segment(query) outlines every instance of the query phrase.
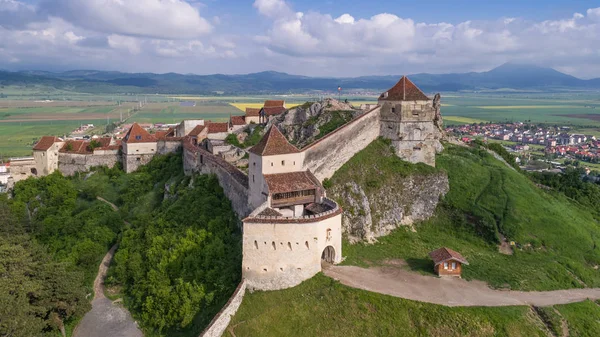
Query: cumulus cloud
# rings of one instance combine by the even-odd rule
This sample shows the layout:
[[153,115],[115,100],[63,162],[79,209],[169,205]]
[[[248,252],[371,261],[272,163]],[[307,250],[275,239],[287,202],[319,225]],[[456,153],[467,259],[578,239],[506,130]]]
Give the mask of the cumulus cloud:
[[11,29],[23,28],[32,22],[41,21],[47,19],[37,11],[36,7],[14,0],[0,0],[0,27]]
[[[591,63],[590,55],[600,56],[600,8],[590,9],[585,14],[577,13],[565,19],[536,22],[513,17],[482,21],[467,21],[456,24],[443,23],[421,23],[389,13],[383,13],[367,18],[356,18],[347,13],[335,18],[327,14],[312,12],[301,15],[277,15],[294,11],[289,4],[281,0],[256,0],[254,4],[259,13],[272,21],[269,31],[256,37],[255,41],[261,44],[271,52],[270,57],[274,58],[281,54],[286,57],[311,58],[313,65],[324,64],[323,70],[337,72],[350,64],[362,64],[361,73],[377,71],[384,67],[388,73],[394,69],[402,71],[435,71],[434,69],[473,70],[485,69],[509,61],[524,61],[565,68],[564,62],[574,62]],[[337,60],[342,57],[346,60],[341,65]]]
[[55,16],[61,17],[84,28],[105,33],[169,39],[187,39],[196,38],[212,31],[212,26],[207,20],[200,16],[198,9],[187,2],[182,0],[138,0],[134,1],[112,0],[62,0],[60,1],[47,1],[42,6],[43,10]]

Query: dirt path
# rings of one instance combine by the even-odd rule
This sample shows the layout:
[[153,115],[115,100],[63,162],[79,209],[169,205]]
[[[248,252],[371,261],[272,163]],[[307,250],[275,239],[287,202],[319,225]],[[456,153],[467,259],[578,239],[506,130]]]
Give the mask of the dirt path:
[[[74,337],[143,337],[143,334],[129,312],[119,303],[114,303],[104,295],[104,282],[110,263],[118,246],[116,243],[107,253],[100,264],[98,273],[94,282],[94,298],[91,303],[93,309],[87,313],[76,328],[73,334]],[[118,207],[102,198],[98,197],[98,199],[109,204],[117,212]]]
[[485,282],[477,281],[469,281],[453,278],[439,278],[422,275],[397,267],[380,267],[367,269],[353,266],[341,266],[323,265],[324,274],[339,281],[343,284],[352,287],[412,300],[449,306],[499,306],[522,305],[547,306],[558,304],[563,304],[583,301],[587,299],[600,299],[600,288],[575,289],[539,292],[503,291],[490,289]]
[[97,196],[97,200],[101,201],[111,206],[114,211],[118,211],[119,209],[116,205],[103,198],[99,196]]

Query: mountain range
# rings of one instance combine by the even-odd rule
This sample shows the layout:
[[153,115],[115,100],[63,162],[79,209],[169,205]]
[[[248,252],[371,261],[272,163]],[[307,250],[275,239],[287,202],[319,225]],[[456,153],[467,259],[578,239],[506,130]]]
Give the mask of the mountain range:
[[[58,89],[80,92],[105,93],[216,94],[214,93],[236,94],[306,93],[313,91],[335,92],[340,85],[344,90],[383,91],[393,86],[402,75],[374,76],[366,76],[350,78],[310,77],[271,71],[240,75],[225,75],[221,74],[203,75],[168,73],[164,74],[144,73],[127,73],[112,71],[80,70],[68,71],[59,73],[29,70],[16,72],[0,71],[0,85],[32,86],[37,85],[49,86]],[[444,74],[433,74],[421,73],[408,76],[425,92],[447,92],[493,90],[540,91],[593,90],[600,89],[600,78],[587,80],[580,79],[549,68],[527,65],[507,63],[489,71],[479,72]]]

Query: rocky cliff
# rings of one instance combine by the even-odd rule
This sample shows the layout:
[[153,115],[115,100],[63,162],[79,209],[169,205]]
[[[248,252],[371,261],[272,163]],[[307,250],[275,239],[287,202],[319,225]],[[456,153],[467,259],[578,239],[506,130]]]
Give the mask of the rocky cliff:
[[338,101],[334,99],[328,98],[320,102],[308,102],[302,105],[289,110],[278,116],[271,119],[265,129],[268,130],[271,125],[277,125],[291,143],[300,148],[304,147],[323,137],[366,111],[354,108],[351,104]]
[[327,188],[328,196],[333,198],[341,204],[344,209],[343,227],[348,237],[351,242],[364,241],[373,242],[378,237],[387,235],[393,230],[403,225],[411,226],[415,222],[425,220],[433,215],[439,201],[449,190],[448,176],[445,172],[428,166],[424,164],[411,164],[403,161],[396,157],[388,142],[382,139],[378,139],[356,155],[337,172],[330,181],[324,182]]

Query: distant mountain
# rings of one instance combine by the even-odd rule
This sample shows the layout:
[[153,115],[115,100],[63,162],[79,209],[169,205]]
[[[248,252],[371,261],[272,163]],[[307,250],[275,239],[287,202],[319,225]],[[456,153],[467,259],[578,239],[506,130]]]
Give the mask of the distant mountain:
[[[225,75],[221,74],[203,75],[168,73],[164,74],[144,73],[125,73],[113,71],[75,70],[59,73],[44,71],[30,71],[12,72],[0,71],[0,85],[47,85],[59,89],[94,93],[103,92],[126,93],[197,94],[212,94],[216,92],[223,92],[227,94],[292,93],[316,91],[324,91],[335,92],[338,86],[342,86],[345,90],[361,89],[377,92],[391,88],[401,76],[397,75],[379,76],[365,76],[353,78],[324,78],[302,76],[270,71],[241,75]],[[442,91],[446,92],[459,91],[492,90],[506,89],[521,90],[543,90],[547,91],[600,89],[600,79],[584,80],[562,73],[553,69],[529,65],[507,63],[489,71],[477,73],[433,74],[420,73],[408,76],[427,93]]]

